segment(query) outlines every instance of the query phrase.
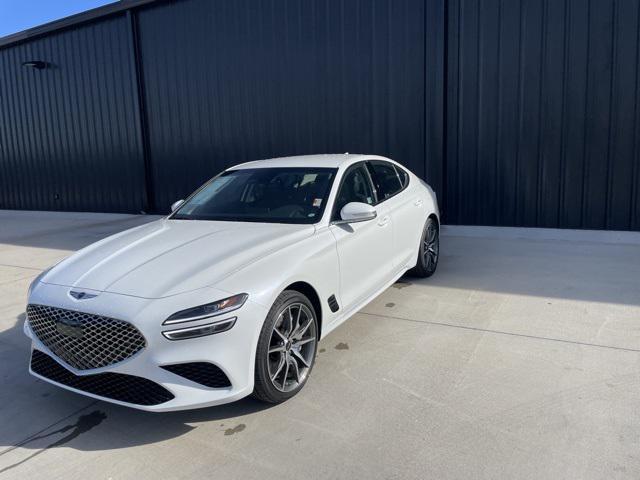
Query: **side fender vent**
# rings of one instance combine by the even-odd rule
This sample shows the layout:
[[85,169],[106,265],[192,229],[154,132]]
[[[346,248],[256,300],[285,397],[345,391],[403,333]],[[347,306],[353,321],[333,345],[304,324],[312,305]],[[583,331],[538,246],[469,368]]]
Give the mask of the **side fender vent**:
[[339,309],[340,308],[336,298],[335,295],[331,295],[328,299],[328,304],[330,308],[333,313],[337,312]]

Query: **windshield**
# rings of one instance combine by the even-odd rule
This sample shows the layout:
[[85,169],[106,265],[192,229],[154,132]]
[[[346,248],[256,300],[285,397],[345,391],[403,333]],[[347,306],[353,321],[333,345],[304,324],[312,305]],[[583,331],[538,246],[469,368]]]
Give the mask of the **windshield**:
[[224,172],[207,183],[182,205],[171,218],[186,220],[210,220],[310,224],[318,222],[322,216],[330,189],[337,169],[325,168],[255,168],[228,171]]

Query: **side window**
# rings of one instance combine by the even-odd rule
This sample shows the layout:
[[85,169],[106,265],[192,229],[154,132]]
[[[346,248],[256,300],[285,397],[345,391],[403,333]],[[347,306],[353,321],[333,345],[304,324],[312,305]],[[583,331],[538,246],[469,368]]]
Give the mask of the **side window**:
[[378,196],[378,201],[383,201],[401,191],[404,187],[401,183],[393,164],[387,162],[374,160],[368,162],[376,188]]
[[349,169],[344,176],[337,196],[335,202],[333,213],[333,220],[340,219],[340,211],[347,203],[354,202],[359,202],[371,205],[374,203],[374,199],[373,190],[367,172],[363,164]]
[[407,186],[409,182],[409,176],[407,172],[403,169],[399,167],[394,165],[395,169],[397,172],[399,177],[402,184],[402,188],[408,187]]

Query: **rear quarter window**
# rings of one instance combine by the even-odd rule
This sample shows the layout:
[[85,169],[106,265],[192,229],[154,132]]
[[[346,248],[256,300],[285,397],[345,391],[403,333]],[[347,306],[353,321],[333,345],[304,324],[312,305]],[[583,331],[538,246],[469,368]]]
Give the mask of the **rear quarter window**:
[[368,166],[377,191],[378,198],[378,202],[383,201],[397,194],[405,187],[408,182],[408,175],[405,183],[403,183],[402,178],[396,170],[393,164],[385,161],[368,161]]
[[403,169],[399,167],[394,165],[400,179],[402,186],[402,188],[406,188],[408,186],[409,182],[409,176],[407,172]]

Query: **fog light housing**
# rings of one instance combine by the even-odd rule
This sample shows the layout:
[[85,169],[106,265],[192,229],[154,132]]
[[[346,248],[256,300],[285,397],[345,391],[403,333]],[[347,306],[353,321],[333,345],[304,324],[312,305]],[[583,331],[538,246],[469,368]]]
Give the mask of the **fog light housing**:
[[182,340],[206,336],[224,332],[230,330],[235,324],[237,317],[233,317],[228,319],[212,323],[174,330],[164,331],[162,332],[163,336],[169,340]]

